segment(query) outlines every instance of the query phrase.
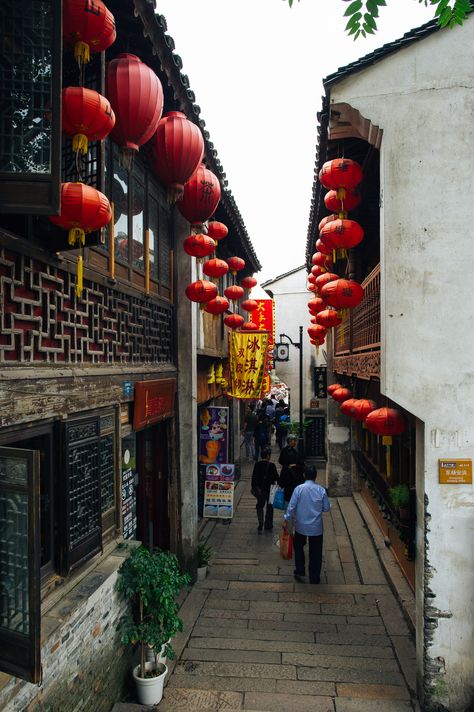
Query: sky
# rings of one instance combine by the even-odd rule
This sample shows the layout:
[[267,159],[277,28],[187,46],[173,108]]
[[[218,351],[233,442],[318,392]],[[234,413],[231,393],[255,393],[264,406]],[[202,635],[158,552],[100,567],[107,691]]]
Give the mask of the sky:
[[338,69],[431,19],[434,13],[433,6],[427,8],[415,0],[387,0],[387,7],[380,9],[379,30],[374,37],[354,41],[345,34],[343,14],[348,4],[342,0],[295,0],[292,10],[285,0],[157,0],[157,11],[166,17],[169,33],[174,40],[204,120],[262,268],[257,277],[260,282],[273,278],[303,264],[313,181],[317,132],[317,112],[321,109],[322,79]]

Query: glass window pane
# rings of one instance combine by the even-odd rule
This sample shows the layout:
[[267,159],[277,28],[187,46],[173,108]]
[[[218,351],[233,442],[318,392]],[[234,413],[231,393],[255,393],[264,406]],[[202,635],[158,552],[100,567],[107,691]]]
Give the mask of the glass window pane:
[[52,0],[2,0],[0,14],[0,83],[2,90],[0,117],[0,171],[11,173],[34,173],[51,174],[51,141],[52,127],[51,123],[52,57],[53,36],[52,27]]
[[115,258],[128,262],[129,251],[128,250],[128,204],[129,180],[128,171],[119,165],[118,158],[114,155],[113,166],[112,195],[112,200],[114,204],[114,228]]
[[166,287],[170,287],[170,249],[171,245],[170,240],[170,217],[169,210],[162,205],[160,207],[159,238],[159,255],[160,277],[160,283]]
[[143,183],[134,178],[133,185],[132,208],[132,229],[133,233],[132,248],[132,262],[134,267],[144,271],[144,214],[145,192]]

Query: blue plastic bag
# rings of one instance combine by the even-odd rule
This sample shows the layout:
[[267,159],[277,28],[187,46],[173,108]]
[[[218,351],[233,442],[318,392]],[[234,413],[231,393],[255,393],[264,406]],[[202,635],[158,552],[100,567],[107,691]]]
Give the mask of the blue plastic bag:
[[284,510],[285,508],[284,497],[284,490],[280,488],[276,491],[273,503],[273,507],[276,509]]

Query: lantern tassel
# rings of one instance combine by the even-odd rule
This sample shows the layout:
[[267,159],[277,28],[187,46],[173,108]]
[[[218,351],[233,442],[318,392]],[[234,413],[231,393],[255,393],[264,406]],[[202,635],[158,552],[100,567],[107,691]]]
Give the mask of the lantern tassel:
[[74,227],[69,229],[68,236],[68,241],[69,245],[73,247],[77,245],[78,247],[85,246],[85,232],[82,228],[78,227]]
[[83,258],[81,253],[78,257],[77,266],[77,278],[76,291],[76,295],[79,299],[82,295],[83,285]]
[[79,65],[86,64],[90,62],[90,48],[88,44],[82,41],[75,42],[74,50],[74,54],[75,58]]
[[78,152],[83,155],[87,154],[88,150],[88,140],[86,135],[79,133],[74,135],[72,143],[72,147],[74,152]]
[[383,445],[385,445],[386,449],[386,469],[387,479],[391,479],[391,454],[392,436],[383,436],[382,441]]

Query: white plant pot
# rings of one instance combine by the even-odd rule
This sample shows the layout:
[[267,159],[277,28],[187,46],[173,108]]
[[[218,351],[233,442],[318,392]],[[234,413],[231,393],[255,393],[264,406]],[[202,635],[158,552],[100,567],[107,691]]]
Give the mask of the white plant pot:
[[158,663],[165,664],[166,664],[167,658],[165,654],[164,653],[166,645],[167,645],[171,642],[171,638],[169,638],[166,644],[164,644],[161,648],[160,653],[158,657]]
[[[166,665],[162,664],[158,664],[157,670],[161,670],[160,674],[152,678],[144,678],[138,677],[138,673],[140,665],[136,666],[133,670],[133,676],[135,680],[137,688],[137,695],[139,703],[146,705],[156,705],[162,700],[164,682],[168,669]],[[155,668],[154,663],[148,661],[145,665],[145,670],[150,671]]]
[[204,581],[207,575],[207,564],[206,566],[198,567],[197,570],[197,580],[199,581]]

